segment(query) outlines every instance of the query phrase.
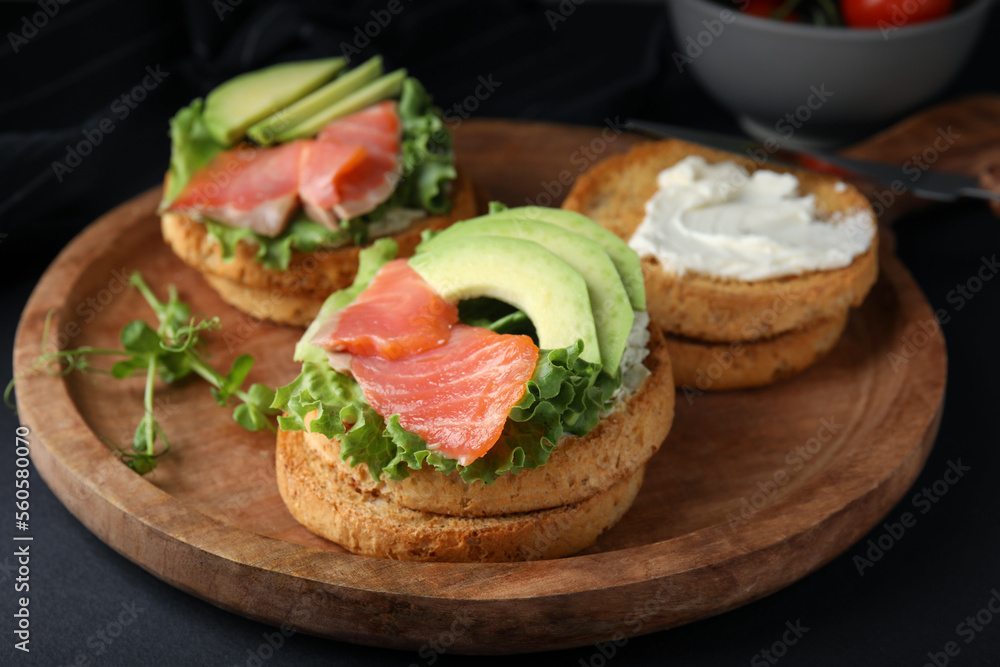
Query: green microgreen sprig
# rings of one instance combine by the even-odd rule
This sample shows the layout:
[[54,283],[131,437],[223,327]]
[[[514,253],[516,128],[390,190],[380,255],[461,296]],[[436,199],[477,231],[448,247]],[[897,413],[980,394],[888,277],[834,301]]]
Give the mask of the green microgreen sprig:
[[[158,458],[170,450],[170,444],[153,411],[156,377],[169,384],[194,373],[212,385],[211,394],[219,406],[227,406],[233,398],[238,399],[232,416],[239,425],[250,431],[275,430],[269,417],[279,412],[269,407],[274,398],[274,390],[258,382],[245,390],[241,388],[254,363],[251,355],[241,355],[235,359],[228,373],[222,375],[209,364],[199,350],[200,333],[220,329],[219,318],[192,318],[189,306],[180,301],[175,286],[169,285],[167,302],[160,302],[137,271],[130,277],[130,285],[138,290],[155,313],[160,326],[155,330],[143,320],[130,321],[120,332],[121,349],[101,349],[85,346],[70,350],[45,351],[53,312],[48,313],[43,329],[42,351],[28,370],[11,380],[4,393],[4,403],[13,408],[10,396],[17,380],[26,374],[43,370],[55,375],[66,375],[74,371],[107,374],[119,379],[146,374],[143,401],[144,413],[135,431],[130,451],[117,447],[123,462],[142,475],[155,469]],[[90,358],[104,355],[125,356],[108,370],[92,365]]]

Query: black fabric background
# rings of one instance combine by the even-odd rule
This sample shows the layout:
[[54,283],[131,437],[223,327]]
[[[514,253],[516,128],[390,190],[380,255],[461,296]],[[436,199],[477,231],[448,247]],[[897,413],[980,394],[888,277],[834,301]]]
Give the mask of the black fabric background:
[[[100,214],[159,182],[168,158],[167,119],[179,107],[234,74],[278,61],[330,55],[385,3],[261,2],[78,0],[66,5],[15,53],[6,34],[23,29],[22,18],[40,11],[36,1],[0,4],[4,38],[0,43],[0,286],[0,349],[10,350],[20,310],[45,267],[75,234]],[[996,432],[998,359],[996,351],[1000,280],[990,281],[959,309],[948,295],[999,251],[1000,223],[979,203],[965,202],[912,215],[897,224],[899,253],[935,308],[948,308],[949,388],[940,435],[921,478],[887,519],[913,509],[911,494],[940,478],[952,460],[972,468],[865,576],[859,576],[851,558],[864,552],[864,541],[814,574],[765,599],[721,616],[674,630],[633,638],[606,661],[593,646],[535,656],[471,658],[441,655],[435,664],[509,665],[512,661],[558,665],[770,665],[758,653],[782,638],[787,621],[810,629],[778,662],[783,665],[923,665],[950,640],[962,649],[949,663],[964,666],[1000,663],[1000,618],[995,618],[968,644],[956,626],[983,608],[1000,584],[997,479],[1000,469]],[[384,54],[390,66],[407,66],[446,108],[470,94],[478,76],[491,74],[503,86],[473,114],[600,125],[606,116],[638,117],[735,132],[733,120],[667,59],[673,48],[663,5],[584,2],[553,32],[544,13],[550,6],[529,2],[402,1],[405,9],[360,55]],[[0,410],[0,654],[3,665],[244,665],[273,629],[225,612],[160,582],[92,536],[39,482],[32,493],[31,654],[13,650],[13,487],[15,414]],[[418,655],[294,635],[262,665],[430,665]],[[941,99],[982,91],[1000,92],[999,13],[995,12],[973,59]],[[80,165],[58,179],[50,165],[106,117],[116,126]],[[168,75],[125,119],[112,103],[142,80],[148,65]],[[102,646],[96,633],[118,616],[123,606],[136,605],[139,615],[113,642]],[[0,379],[11,377],[10,356],[0,357]]]

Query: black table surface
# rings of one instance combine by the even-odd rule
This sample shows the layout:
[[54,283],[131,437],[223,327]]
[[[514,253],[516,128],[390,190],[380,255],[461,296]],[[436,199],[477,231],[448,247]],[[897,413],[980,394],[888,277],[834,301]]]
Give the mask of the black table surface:
[[[103,544],[66,510],[35,473],[32,477],[30,592],[19,592],[14,502],[16,413],[0,412],[0,575],[0,663],[51,665],[457,665],[506,665],[519,660],[557,665],[988,665],[1000,663],[1000,615],[1000,559],[997,414],[999,365],[996,351],[1000,279],[995,280],[1000,224],[980,202],[934,207],[897,221],[898,252],[935,309],[944,309],[943,328],[949,352],[948,390],[939,437],[921,476],[886,520],[892,522],[909,510],[917,520],[873,566],[859,573],[858,559],[887,530],[880,525],[834,561],[785,589],[735,611],[669,631],[630,638],[624,646],[591,646],[518,658],[423,655],[294,635],[277,642],[273,628],[228,613],[167,585]],[[248,0],[157,2],[44,0],[4,4],[0,116],[0,192],[1,348],[11,351],[18,318],[32,289],[54,256],[95,217],[159,182],[170,154],[165,122],[179,106],[238,72],[283,60],[339,54],[342,42],[358,44],[361,57],[383,52],[390,66],[406,65],[447,108],[466,97],[482,74],[502,84],[472,115],[600,125],[606,116],[651,118],[681,125],[736,132],[734,120],[668,59],[674,49],[664,5],[564,1],[558,4],[400,0],[402,9],[367,45],[354,32],[390,3],[255,2]],[[1000,90],[999,15],[996,11],[965,70],[938,99]],[[16,649],[17,597],[30,596],[30,653]],[[107,118],[113,126],[77,165],[65,153]],[[931,503],[916,498],[959,463],[969,470]],[[0,359],[0,379],[11,377],[10,354]],[[147,77],[141,101],[132,92]]]

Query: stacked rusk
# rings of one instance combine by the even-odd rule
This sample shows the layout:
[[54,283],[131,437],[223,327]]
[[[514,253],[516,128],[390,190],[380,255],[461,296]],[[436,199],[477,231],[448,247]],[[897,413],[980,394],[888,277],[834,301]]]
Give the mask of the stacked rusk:
[[313,432],[281,431],[276,452],[280,492],[295,519],[307,528],[355,553],[405,560],[501,562],[555,558],[573,554],[592,544],[600,534],[618,522],[633,502],[641,486],[646,463],[659,448],[672,422],[674,398],[669,359],[662,337],[655,338],[645,365],[653,372],[642,387],[584,438],[566,436],[543,467],[497,478],[492,484],[467,484],[456,474],[445,475],[426,467],[412,472],[405,480],[373,479],[365,465],[353,467],[341,459],[339,441]]
[[[839,226],[840,235],[854,242],[858,254],[846,255],[837,268],[790,270],[776,278],[742,279],[695,270],[678,271],[653,254],[640,250],[651,318],[664,329],[678,387],[690,392],[744,388],[766,385],[798,373],[817,362],[837,343],[846,325],[850,308],[860,306],[878,276],[876,219],[869,203],[855,188],[831,176],[767,164],[768,178],[777,179],[789,173],[798,179],[797,192],[789,193],[788,200],[804,201],[816,211],[812,225]],[[761,166],[743,156],[717,151],[676,140],[639,144],[628,153],[605,160],[580,178],[564,204],[566,209],[582,212],[637,247],[635,235],[640,225],[647,224],[653,197],[670,177],[660,174],[692,156],[709,166],[729,163],[751,177]],[[745,220],[723,220],[726,211],[704,209],[695,230],[683,229],[695,239],[684,239],[679,246],[691,247],[725,228],[728,241],[742,233],[748,247],[725,248],[725,260],[732,264],[764,266],[772,257],[753,248],[764,244],[756,230],[746,230]],[[758,204],[767,225],[769,212],[752,191],[736,197],[736,203]],[[747,182],[741,176],[729,180]],[[784,200],[770,205],[785,206]]]

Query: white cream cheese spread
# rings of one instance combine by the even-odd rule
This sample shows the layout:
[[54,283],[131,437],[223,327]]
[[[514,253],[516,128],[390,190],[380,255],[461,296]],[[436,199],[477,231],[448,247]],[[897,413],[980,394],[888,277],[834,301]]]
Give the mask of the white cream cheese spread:
[[870,247],[876,227],[872,212],[864,210],[836,214],[824,220],[818,218],[814,195],[800,196],[798,179],[794,175],[759,169],[750,174],[741,166],[731,161],[709,164],[699,156],[689,156],[657,175],[658,191],[646,204],[646,215],[628,243],[640,256],[654,256],[666,270],[682,275],[691,271],[718,277],[750,281],[845,267]]
[[634,321],[627,340],[627,344],[620,363],[620,368],[622,375],[622,382],[611,397],[616,407],[631,395],[636,392],[643,382],[651,373],[642,363],[649,353],[648,345],[650,336],[648,331],[649,319],[648,311],[634,311]]

